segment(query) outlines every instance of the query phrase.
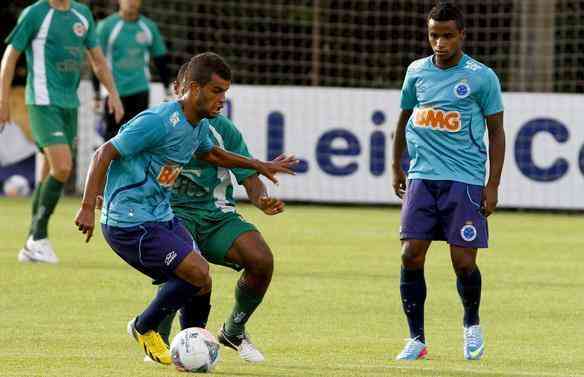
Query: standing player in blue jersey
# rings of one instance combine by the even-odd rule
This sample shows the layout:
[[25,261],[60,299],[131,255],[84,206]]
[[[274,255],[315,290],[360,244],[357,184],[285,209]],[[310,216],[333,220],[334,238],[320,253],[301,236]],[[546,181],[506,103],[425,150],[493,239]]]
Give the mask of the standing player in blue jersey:
[[261,162],[228,152],[213,145],[209,137],[208,119],[218,115],[225,101],[225,94],[230,85],[231,71],[222,58],[212,53],[204,53],[193,57],[189,63],[190,77],[187,94],[179,101],[171,101],[142,112],[122,127],[118,135],[100,147],[94,155],[88,173],[82,204],[75,221],[80,231],[87,235],[86,241],[90,241],[94,228],[96,204],[103,191],[103,205],[101,217],[102,231],[107,242],[118,255],[133,267],[157,281],[165,283],[149,306],[128,324],[128,331],[152,360],[167,365],[171,363],[171,356],[165,343],[156,330],[163,319],[180,308],[185,323],[199,316],[196,297],[207,293],[211,287],[209,267],[189,233],[175,217],[170,206],[171,189],[182,168],[194,154],[203,161],[229,168],[239,167],[253,169],[274,181],[277,172],[293,173],[289,168],[296,162],[292,159],[273,162]]
[[[403,307],[409,326],[410,338],[396,360],[412,360],[423,358],[427,353],[424,325],[424,306],[426,295],[424,272],[425,257],[432,240],[446,240],[450,246],[451,262],[457,277],[457,287],[464,309],[464,358],[479,359],[484,352],[484,342],[479,322],[479,308],[481,292],[481,273],[476,263],[477,249],[488,247],[487,217],[495,210],[505,151],[505,138],[503,126],[503,109],[500,84],[493,70],[463,53],[464,23],[460,10],[450,3],[439,3],[430,12],[428,18],[428,39],[435,54],[414,62],[408,67],[401,94],[401,111],[394,140],[393,161],[393,187],[397,195],[404,200],[401,215],[402,262],[400,288]],[[407,180],[400,163],[407,142],[410,161]],[[488,155],[490,164],[489,175],[485,186],[485,165]],[[487,128],[489,141],[488,152],[483,140]]]

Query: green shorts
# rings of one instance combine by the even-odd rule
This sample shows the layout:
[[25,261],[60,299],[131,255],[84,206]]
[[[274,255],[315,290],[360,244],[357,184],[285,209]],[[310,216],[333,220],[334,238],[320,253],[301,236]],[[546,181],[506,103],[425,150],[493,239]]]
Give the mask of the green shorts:
[[73,148],[75,139],[77,135],[78,108],[65,108],[54,106],[47,106],[27,105],[28,115],[33,136],[37,145],[42,150],[45,146],[60,144],[66,144]]
[[229,250],[237,238],[244,233],[258,230],[254,225],[244,220],[240,214],[236,213],[223,213],[220,217],[199,216],[189,211],[175,209],[175,213],[194,238],[204,257],[211,263],[228,267],[238,271],[242,269],[242,266],[226,261],[225,258]]

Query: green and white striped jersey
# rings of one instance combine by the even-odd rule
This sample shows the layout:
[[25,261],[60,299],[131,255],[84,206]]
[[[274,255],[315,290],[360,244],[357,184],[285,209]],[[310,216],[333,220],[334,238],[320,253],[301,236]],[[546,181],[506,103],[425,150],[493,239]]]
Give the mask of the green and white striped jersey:
[[[184,166],[182,171],[174,185],[171,198],[171,208],[177,208],[191,210],[201,215],[210,216],[214,214],[218,217],[227,212],[235,212],[235,201],[233,195],[233,183],[231,172],[240,185],[249,176],[256,174],[256,170],[233,168],[235,169],[227,169],[206,163],[193,157],[190,162]],[[230,120],[222,115],[209,120],[210,137],[214,144],[228,151],[248,157],[251,157],[246,144],[240,132]]]
[[27,63],[26,103],[33,105],[51,105],[67,108],[76,108],[80,105],[77,93],[82,65],[85,60],[85,51],[97,46],[94,21],[91,12],[88,7],[72,0],[68,11],[61,11],[50,6],[48,0],[40,0],[25,9],[21,14],[16,26],[5,41],[21,52],[25,52]]
[[98,39],[113,73],[115,83],[120,96],[127,96],[149,90],[150,73],[149,66],[151,57],[157,57],[166,54],[166,47],[159,30],[155,23],[148,18],[141,15],[136,21],[126,21],[116,12],[98,23],[97,28]]

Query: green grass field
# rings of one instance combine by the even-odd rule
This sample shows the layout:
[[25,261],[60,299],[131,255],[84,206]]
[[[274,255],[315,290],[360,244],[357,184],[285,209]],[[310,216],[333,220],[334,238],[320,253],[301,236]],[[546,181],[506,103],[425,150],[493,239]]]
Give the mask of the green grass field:
[[[486,355],[480,362],[467,362],[462,357],[461,308],[446,246],[439,242],[432,247],[427,263],[428,298],[426,306],[426,324],[430,359],[408,363],[392,361],[408,336],[399,298],[399,274],[398,209],[289,206],[286,213],[269,219],[250,206],[242,206],[241,213],[259,226],[275,254],[276,268],[269,294],[247,326],[253,340],[264,352],[268,361],[261,365],[246,364],[231,350],[224,349],[214,375],[250,377],[328,376],[489,376],[584,376],[584,221],[581,216],[542,214],[498,213],[491,218],[491,250],[481,253],[479,260],[483,275],[482,323],[486,337]],[[16,258],[29,222],[29,200],[0,200],[0,376],[13,377],[94,376],[163,377],[183,375],[171,368],[143,363],[141,350],[125,333],[126,322],[141,310],[155,292],[148,279],[129,267],[109,249],[100,233],[87,245],[72,223],[79,199],[66,199],[59,205],[49,232],[62,263],[56,266],[17,263]],[[214,333],[230,310],[237,273],[221,268],[213,268],[213,306],[209,327]]]

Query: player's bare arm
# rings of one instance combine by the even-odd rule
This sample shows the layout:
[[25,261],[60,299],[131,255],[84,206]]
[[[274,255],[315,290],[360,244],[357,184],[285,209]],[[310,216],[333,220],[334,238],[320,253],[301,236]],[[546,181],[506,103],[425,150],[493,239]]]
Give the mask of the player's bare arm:
[[112,74],[107,64],[106,60],[100,47],[95,47],[88,50],[88,57],[94,72],[98,79],[104,86],[109,93],[108,100],[108,110],[115,115],[116,122],[120,122],[124,114],[123,106],[116,88],[114,82]]
[[0,125],[10,122],[10,99],[11,87],[14,75],[16,64],[21,53],[9,44],[3,55],[0,70]]
[[392,185],[395,193],[400,199],[404,197],[406,186],[406,176],[401,166],[401,159],[406,148],[405,129],[408,121],[413,111],[414,110],[404,110],[402,109],[398,120],[396,129],[394,134],[392,168],[393,172]]
[[75,218],[75,224],[82,233],[86,235],[86,242],[89,242],[93,234],[95,223],[95,212],[96,206],[100,205],[101,196],[102,196],[107,170],[111,162],[120,156],[118,152],[109,141],[97,149],[93,156],[88,172],[81,206]]
[[299,161],[293,156],[287,156],[280,160],[275,160],[268,162],[248,158],[225,150],[216,146],[215,146],[210,151],[196,156],[199,159],[207,162],[211,164],[228,168],[243,168],[252,169],[265,176],[273,182],[278,184],[278,181],[275,175],[278,173],[295,174],[292,169]]
[[243,185],[247,193],[249,200],[259,209],[267,215],[275,215],[284,211],[284,202],[279,199],[271,197],[267,194],[266,186],[256,173],[243,181]]
[[498,202],[498,189],[500,182],[504,162],[505,152],[505,134],[503,124],[503,112],[500,112],[486,117],[486,122],[488,131],[489,145],[489,177],[484,191],[482,204],[485,217],[494,212]]

